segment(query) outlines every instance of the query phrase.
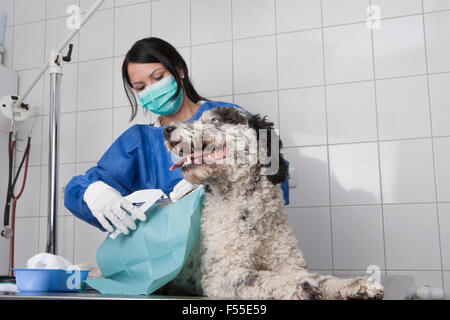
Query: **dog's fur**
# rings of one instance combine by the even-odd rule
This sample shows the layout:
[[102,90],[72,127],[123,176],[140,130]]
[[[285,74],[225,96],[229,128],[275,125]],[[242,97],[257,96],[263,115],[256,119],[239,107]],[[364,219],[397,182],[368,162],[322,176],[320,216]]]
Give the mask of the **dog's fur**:
[[[384,296],[383,286],[367,277],[348,278],[344,279],[309,272],[285,213],[283,195],[279,184],[287,178],[287,167],[280,152],[278,172],[270,175],[262,175],[264,165],[259,161],[255,163],[237,163],[231,164],[218,161],[213,163],[185,164],[182,169],[185,179],[195,184],[203,184],[207,190],[201,220],[201,235],[188,260],[180,273],[166,288],[175,286],[195,295],[204,295],[214,297],[233,297],[249,299],[380,299]],[[204,113],[199,121],[188,123],[175,123],[165,134],[167,147],[175,154],[180,156],[182,147],[190,148],[195,144],[205,145],[205,132],[208,137],[208,145],[223,145],[225,134],[237,137],[244,137],[248,145],[244,148],[234,152],[243,152],[248,159],[257,156],[249,146],[253,142],[260,142],[259,129],[271,129],[274,125],[258,115],[250,115],[244,111],[236,108],[221,108],[217,107]],[[267,145],[259,146],[270,153],[270,138]],[[231,146],[227,146],[227,154],[230,154]]]

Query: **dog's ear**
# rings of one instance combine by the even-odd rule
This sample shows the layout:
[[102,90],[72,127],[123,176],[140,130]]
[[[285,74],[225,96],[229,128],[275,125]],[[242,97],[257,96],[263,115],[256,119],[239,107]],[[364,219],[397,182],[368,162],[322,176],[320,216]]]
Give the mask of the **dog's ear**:
[[[288,176],[288,167],[285,161],[281,152],[282,142],[278,135],[275,132],[274,127],[274,123],[267,120],[267,116],[262,117],[258,114],[254,114],[248,119],[248,123],[249,127],[255,129],[258,142],[260,144],[260,130],[264,129],[267,135],[266,144],[265,149],[268,157],[272,159],[278,159],[278,169],[277,173],[271,175],[267,175],[268,180],[274,184],[283,183]],[[278,140],[279,148],[277,157],[272,156],[271,143],[272,145],[272,139]],[[261,167],[270,167],[271,163],[267,164],[262,164]]]

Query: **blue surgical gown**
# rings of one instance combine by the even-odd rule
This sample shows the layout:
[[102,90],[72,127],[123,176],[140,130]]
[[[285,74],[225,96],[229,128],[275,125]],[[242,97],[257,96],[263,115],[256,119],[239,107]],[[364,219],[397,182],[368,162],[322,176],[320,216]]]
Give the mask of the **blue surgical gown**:
[[[83,175],[79,175],[72,178],[65,188],[64,204],[66,208],[79,218],[100,229],[106,231],[93,215],[83,198],[85,192],[90,184],[100,180],[119,191],[124,197],[135,191],[145,189],[160,189],[168,196],[176,184],[183,178],[181,168],[169,170],[175,159],[164,143],[163,131],[166,126],[158,127],[151,125],[134,125],[124,132],[110,147],[95,166],[91,168]],[[205,111],[217,107],[232,107],[243,108],[232,103],[207,101],[200,106],[196,112],[188,121],[198,120]],[[286,204],[289,204],[289,197],[288,178],[282,185]]]

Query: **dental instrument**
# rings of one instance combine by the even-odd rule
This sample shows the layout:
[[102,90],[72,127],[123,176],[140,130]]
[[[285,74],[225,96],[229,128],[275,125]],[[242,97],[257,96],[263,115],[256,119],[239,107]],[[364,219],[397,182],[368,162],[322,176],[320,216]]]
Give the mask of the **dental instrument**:
[[[156,203],[161,205],[168,204],[169,200],[162,190],[156,189],[149,189],[145,190],[140,190],[133,193],[124,198],[142,211],[142,212],[146,212],[150,207]],[[111,239],[115,239],[121,232],[118,228],[108,235]],[[133,212],[129,217],[134,221],[139,218]]]

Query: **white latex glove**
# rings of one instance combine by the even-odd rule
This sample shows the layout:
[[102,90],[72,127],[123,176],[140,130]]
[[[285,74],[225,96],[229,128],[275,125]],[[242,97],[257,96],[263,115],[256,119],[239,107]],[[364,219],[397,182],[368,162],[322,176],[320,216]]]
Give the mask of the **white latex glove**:
[[172,192],[170,193],[169,197],[172,202],[176,202],[182,198],[187,194],[198,187],[198,186],[192,184],[184,179],[182,179],[174,188]]
[[101,181],[97,181],[89,185],[84,195],[84,199],[93,214],[104,228],[109,232],[113,232],[115,230],[106,219],[106,218],[121,232],[127,235],[129,233],[129,229],[136,230],[136,224],[127,212],[127,211],[140,220],[145,221],[146,217],[143,211],[136,207],[121,195],[118,191]]

